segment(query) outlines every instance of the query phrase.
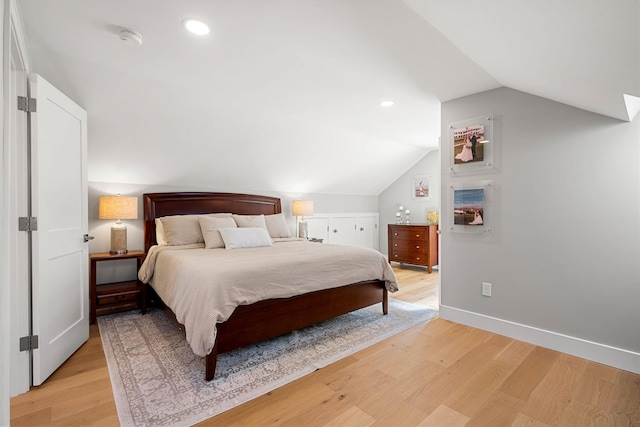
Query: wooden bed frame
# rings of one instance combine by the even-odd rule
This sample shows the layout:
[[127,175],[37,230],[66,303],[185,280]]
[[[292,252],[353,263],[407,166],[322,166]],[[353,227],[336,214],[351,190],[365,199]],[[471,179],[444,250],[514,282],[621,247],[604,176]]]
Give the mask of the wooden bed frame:
[[[383,314],[388,314],[388,294],[383,281],[376,280],[357,283],[335,288],[313,292],[289,298],[264,300],[250,305],[239,306],[227,321],[217,325],[217,339],[213,349],[206,357],[205,378],[208,382],[214,378],[218,353],[222,353],[281,335],[381,302]],[[232,213],[248,215],[281,213],[281,203],[279,198],[263,196],[231,193],[189,192],[143,194],[144,212],[144,230],[145,252],[156,243],[155,218],[172,215],[219,213]],[[149,285],[149,294],[162,306],[166,313],[184,329],[177,321],[175,315],[161,300]]]

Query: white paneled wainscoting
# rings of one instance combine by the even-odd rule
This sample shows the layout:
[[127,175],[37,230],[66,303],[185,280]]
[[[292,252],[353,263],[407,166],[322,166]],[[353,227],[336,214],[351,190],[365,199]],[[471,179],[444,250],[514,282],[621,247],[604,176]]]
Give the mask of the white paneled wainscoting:
[[324,243],[349,245],[370,248],[379,250],[379,213],[333,213],[331,214],[314,214],[313,216],[304,218],[308,224],[308,237],[311,239],[323,239]]

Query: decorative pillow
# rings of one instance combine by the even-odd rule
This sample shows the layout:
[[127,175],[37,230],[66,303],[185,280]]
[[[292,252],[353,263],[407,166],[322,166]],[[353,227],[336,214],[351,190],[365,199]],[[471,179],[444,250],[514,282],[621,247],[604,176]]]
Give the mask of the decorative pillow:
[[205,248],[209,249],[214,248],[224,248],[225,244],[219,231],[220,228],[236,228],[237,226],[235,221],[231,216],[225,217],[201,216],[198,219],[205,244]]
[[156,218],[155,220],[156,232],[156,239],[157,245],[158,245],[162,246],[167,245],[163,224],[160,218]]
[[272,241],[266,229],[265,228],[251,227],[246,227],[244,228],[222,228],[218,230],[221,235],[225,245],[226,249],[232,249],[271,246]]
[[177,246],[204,242],[197,215],[177,215],[159,218],[161,219],[164,231],[166,243],[171,246]]
[[280,213],[279,214],[265,215],[264,217],[266,225],[269,235],[273,238],[280,238],[291,237],[291,234],[289,228],[285,219],[284,214]]
[[[193,220],[200,227],[198,220],[198,216],[223,217],[231,217],[232,213],[210,213],[212,214],[194,215],[178,215],[161,217],[155,219],[156,227],[156,240],[158,245],[180,245],[196,243],[201,243],[204,241],[201,232],[194,242],[195,230]],[[168,240],[165,229],[165,223],[172,222],[171,228],[172,234],[171,242]],[[186,225],[189,235],[193,234],[193,237],[185,236],[181,236],[182,231],[179,228]],[[188,241],[188,243],[182,243],[182,241]]]
[[266,230],[265,215],[242,215],[232,214],[233,217],[236,223],[239,228],[245,228],[249,227],[256,228],[263,228]]

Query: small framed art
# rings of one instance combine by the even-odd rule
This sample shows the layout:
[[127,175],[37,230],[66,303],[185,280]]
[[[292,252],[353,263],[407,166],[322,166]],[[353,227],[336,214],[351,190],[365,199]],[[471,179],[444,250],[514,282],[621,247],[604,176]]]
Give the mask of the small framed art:
[[412,198],[419,200],[428,200],[431,198],[430,187],[431,177],[427,175],[420,175],[416,176],[413,176],[412,183]]

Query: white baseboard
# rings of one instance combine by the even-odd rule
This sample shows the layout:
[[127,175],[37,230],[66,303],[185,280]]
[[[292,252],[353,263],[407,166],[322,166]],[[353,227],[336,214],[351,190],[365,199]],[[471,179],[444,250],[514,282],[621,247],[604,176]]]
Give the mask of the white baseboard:
[[638,353],[553,332],[484,315],[448,306],[441,305],[439,314],[441,318],[477,328],[568,354],[638,374],[640,374],[640,353]]

